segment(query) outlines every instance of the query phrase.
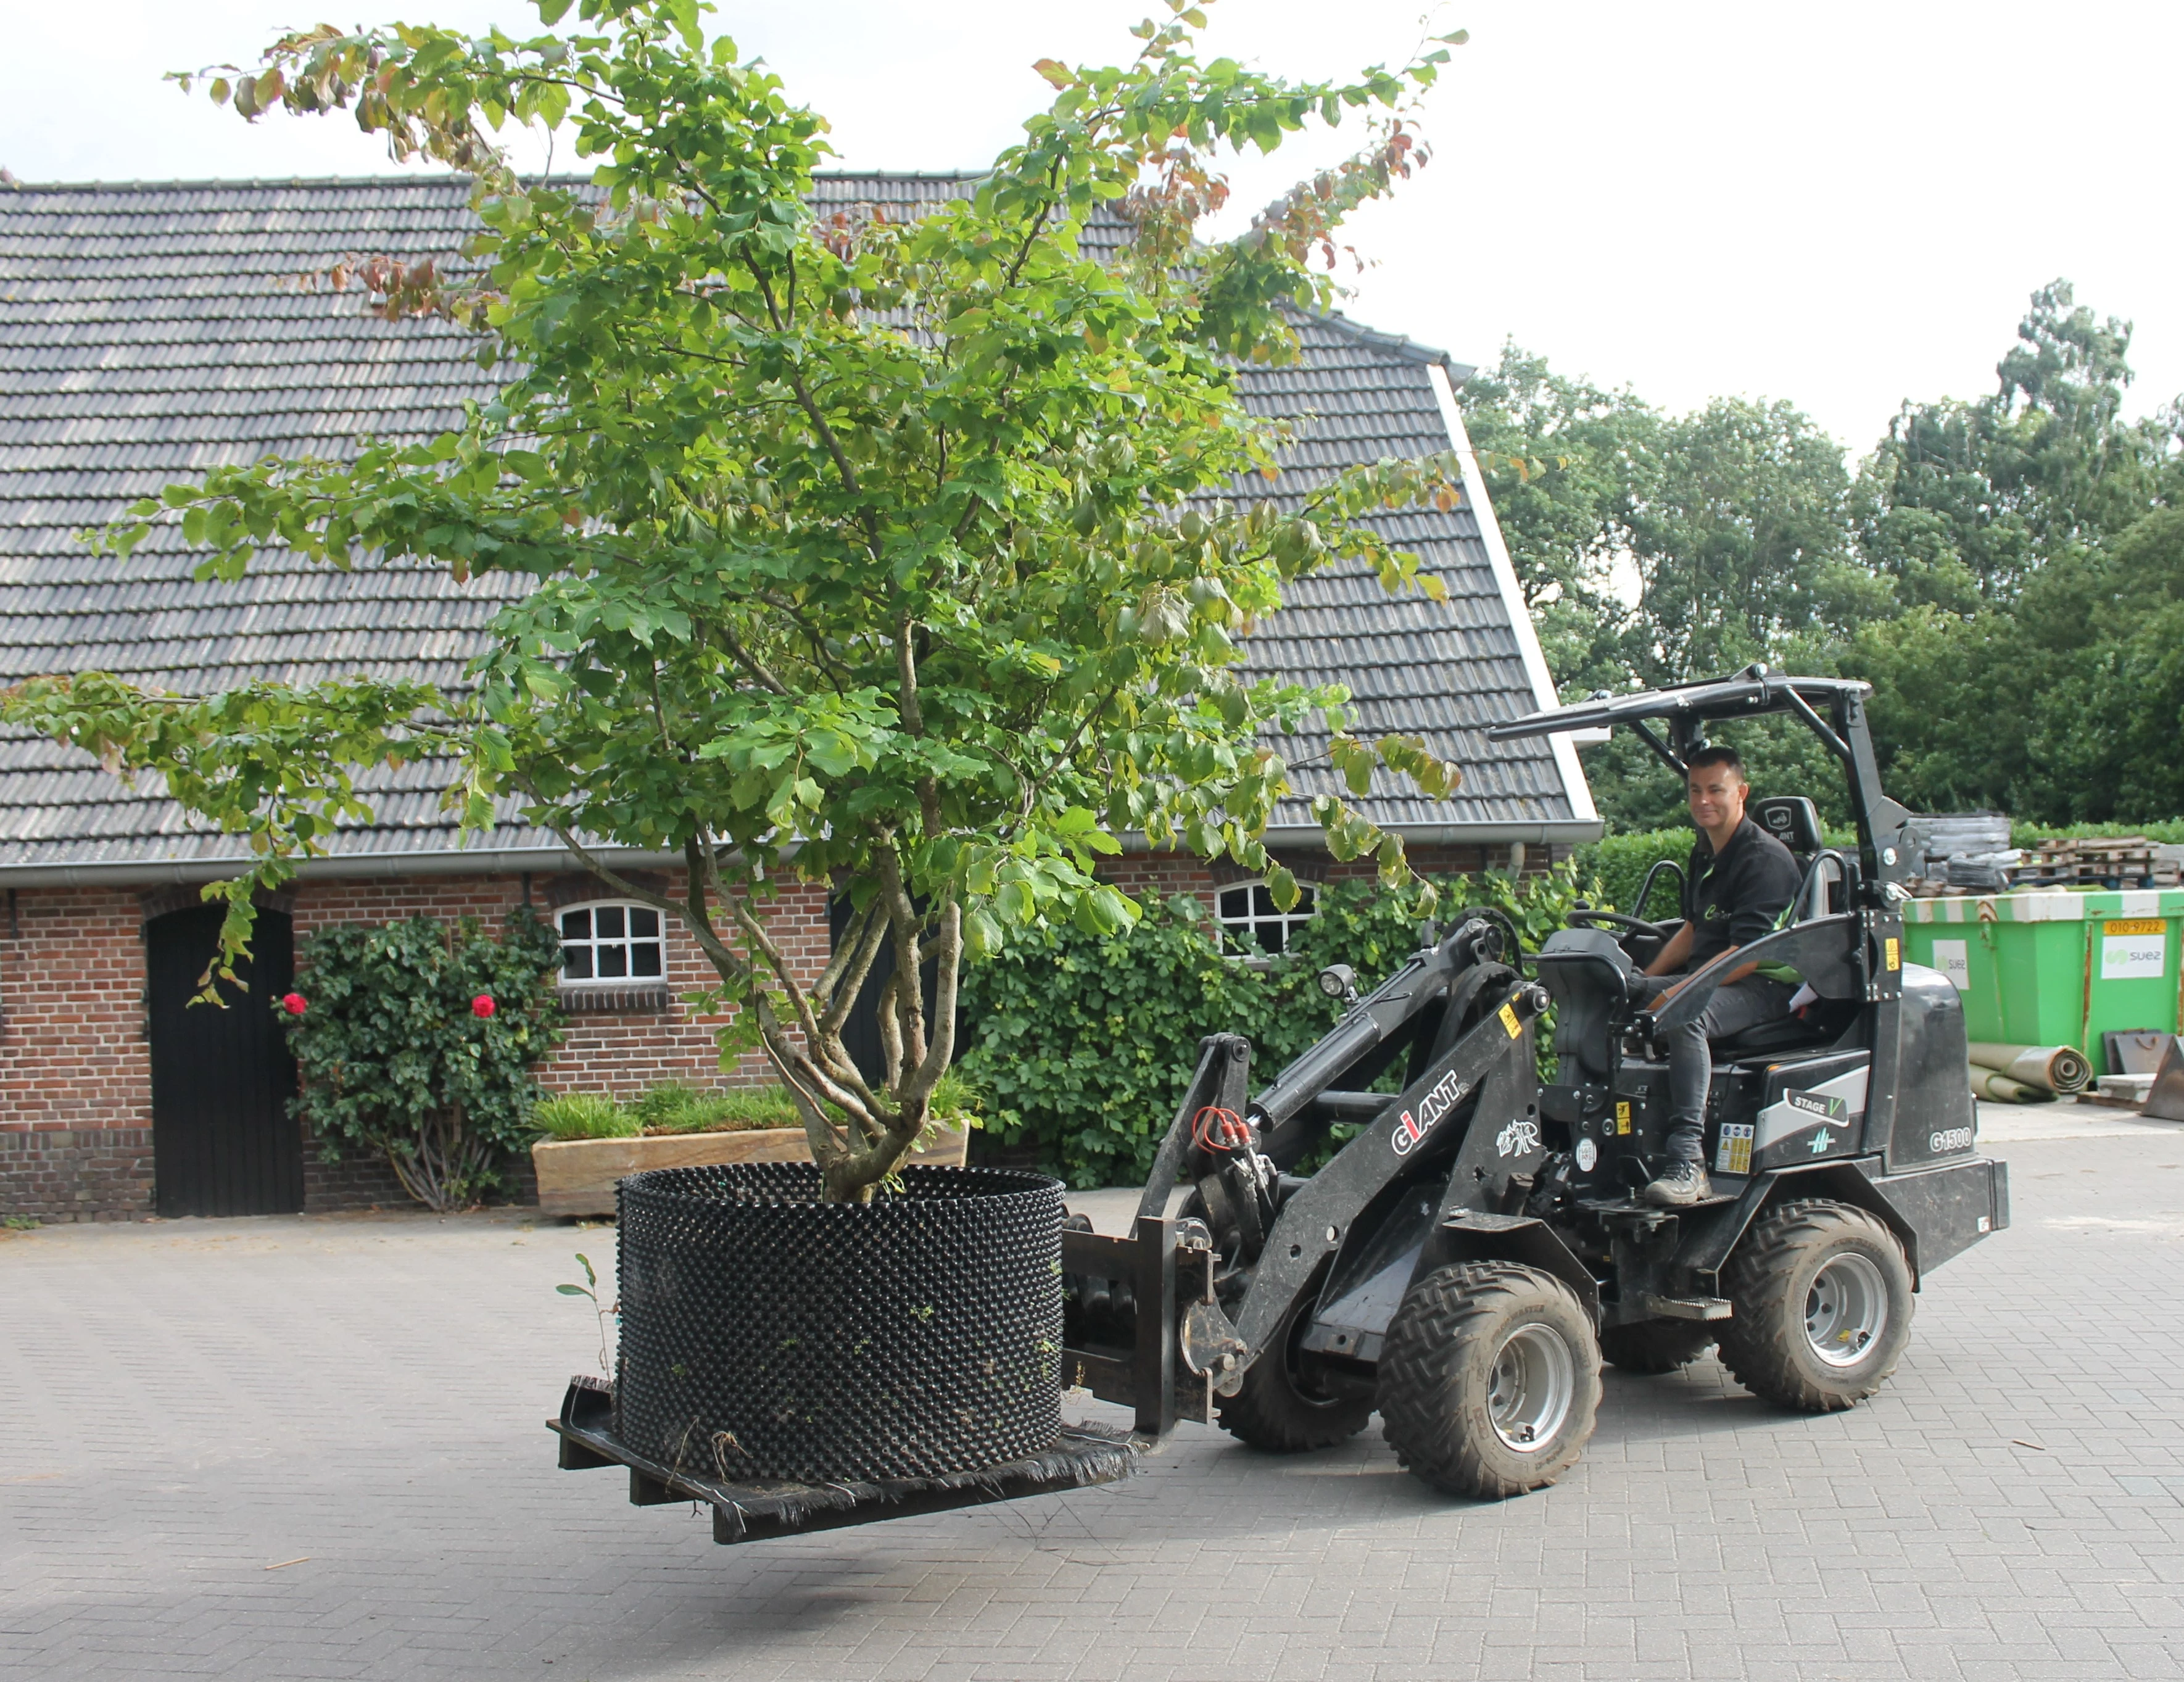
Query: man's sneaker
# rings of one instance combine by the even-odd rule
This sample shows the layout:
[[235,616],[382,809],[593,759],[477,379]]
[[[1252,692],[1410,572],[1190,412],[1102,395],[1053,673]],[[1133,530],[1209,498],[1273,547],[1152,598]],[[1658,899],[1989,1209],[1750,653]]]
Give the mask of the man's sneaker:
[[1678,1161],[1669,1163],[1659,1177],[1645,1187],[1643,1195],[1646,1200],[1658,1206],[1669,1207],[1690,1206],[1711,1195],[1707,1174],[1700,1163],[1691,1161]]

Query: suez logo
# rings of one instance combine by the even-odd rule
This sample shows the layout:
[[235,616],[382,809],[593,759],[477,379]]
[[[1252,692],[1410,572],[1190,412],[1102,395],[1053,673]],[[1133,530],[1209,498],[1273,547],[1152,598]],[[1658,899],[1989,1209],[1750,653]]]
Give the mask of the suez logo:
[[1929,1139],[1930,1150],[1936,1154],[1971,1148],[1974,1142],[1974,1130],[1966,1127],[1937,1131],[1930,1133]]
[[1468,1087],[1452,1070],[1445,1074],[1419,1103],[1415,1112],[1406,1109],[1399,1117],[1390,1141],[1396,1156],[1407,1156],[1434,1126],[1449,1112],[1468,1091]]

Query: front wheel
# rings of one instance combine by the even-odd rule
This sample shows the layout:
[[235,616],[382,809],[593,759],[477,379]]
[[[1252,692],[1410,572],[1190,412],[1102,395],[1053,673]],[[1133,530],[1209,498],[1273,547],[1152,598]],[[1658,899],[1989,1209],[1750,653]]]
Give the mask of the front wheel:
[[1573,1291],[1549,1273],[1511,1263],[1480,1262],[1439,1268],[1413,1284],[1390,1326],[1379,1367],[1379,1401],[1385,1436],[1406,1468],[1435,1488],[1458,1495],[1504,1499],[1552,1483],[1577,1459],[1593,1432],[1601,1391],[1600,1353],[1590,1318]]
[[1801,1411],[1819,1412],[1845,1410],[1877,1390],[1897,1365],[1908,1341],[1914,1301],[1911,1272],[1902,1245],[1889,1228],[1864,1211],[1829,1200],[1786,1203],[1764,1214],[1739,1246],[1724,1275],[1735,1313],[1719,1334],[1720,1359],[1740,1384],[1762,1397]]
[[1235,1395],[1216,1398],[1217,1422],[1225,1431],[1251,1447],[1271,1452],[1295,1453],[1332,1447],[1356,1435],[1370,1422],[1372,1403],[1358,1397],[1318,1395],[1300,1378],[1296,1367],[1297,1345],[1308,1322],[1302,1300],[1292,1309],[1261,1358],[1248,1369]]

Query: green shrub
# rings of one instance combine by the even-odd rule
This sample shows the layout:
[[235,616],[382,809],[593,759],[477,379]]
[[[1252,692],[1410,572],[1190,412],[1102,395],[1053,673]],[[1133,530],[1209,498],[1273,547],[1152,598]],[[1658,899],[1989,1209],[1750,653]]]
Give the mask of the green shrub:
[[[1685,863],[1694,844],[1695,833],[1687,826],[1609,836],[1576,850],[1575,865],[1580,875],[1597,888],[1596,905],[1635,915],[1636,898],[1648,871],[1660,860],[1670,860],[1680,869]],[[1658,919],[1678,916],[1673,877],[1657,883],[1648,911]]]
[[557,1140],[588,1139],[632,1136],[639,1131],[639,1122],[604,1094],[573,1092],[540,1100],[533,1112],[533,1122],[547,1137]]
[[[1313,978],[1325,964],[1342,961],[1357,970],[1361,991],[1379,984],[1422,944],[1422,883],[1383,891],[1369,883],[1337,882],[1320,888],[1316,916],[1296,931],[1291,951],[1260,966],[1224,957],[1203,902],[1185,894],[1151,905],[1129,933],[1100,938],[1065,927],[1019,940],[965,974],[964,1020],[975,1025],[961,1066],[989,1100],[983,1127],[1003,1144],[1034,1145],[1043,1165],[1080,1188],[1141,1181],[1197,1064],[1199,1040],[1212,1032],[1240,1032],[1253,1042],[1253,1084],[1262,1085],[1325,1033],[1346,1007],[1320,994]],[[1575,872],[1567,866],[1518,886],[1502,875],[1437,881],[1442,927],[1462,906],[1484,903],[1509,912],[1529,950],[1562,921],[1579,894]]]
[[423,916],[382,926],[349,925],[318,932],[303,947],[298,990],[276,1003],[298,1066],[302,1088],[291,1109],[320,1137],[327,1160],[337,1160],[342,1145],[359,1145],[385,1159],[410,1196],[436,1211],[462,1206],[499,1184],[499,1161],[532,1140],[538,1089],[532,1071],[560,1039],[555,994],[560,944],[553,929],[519,908],[496,940],[469,917],[451,927]]

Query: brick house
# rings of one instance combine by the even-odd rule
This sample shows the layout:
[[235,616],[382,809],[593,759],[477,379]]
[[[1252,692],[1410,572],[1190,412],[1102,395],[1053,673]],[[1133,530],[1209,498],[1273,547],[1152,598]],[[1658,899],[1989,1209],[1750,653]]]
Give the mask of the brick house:
[[[361,315],[355,296],[299,289],[292,277],[360,251],[414,258],[454,251],[469,220],[463,187],[442,179],[20,187],[0,192],[0,677],[95,668],[193,692],[248,680],[399,673],[454,685],[509,585],[385,565],[338,575],[268,554],[239,584],[198,583],[171,527],[125,565],[91,557],[74,537],[170,481],[267,453],[340,452],[359,434],[429,436],[492,389],[461,333],[439,322],[384,323]],[[334,1208],[401,1199],[389,1176],[370,1162],[320,1163],[286,1114],[278,1036],[265,1010],[182,1011],[214,927],[198,887],[233,870],[234,843],[190,820],[152,783],[129,788],[81,754],[16,733],[0,738],[0,1211],[51,1220]],[[1365,572],[1337,568],[1309,578],[1249,644],[1253,668],[1349,684],[1364,732],[1418,731],[1465,769],[1462,789],[1437,803],[1390,785],[1362,803],[1429,870],[1537,864],[1601,830],[1569,743],[1487,744],[1482,727],[1554,699],[1540,649],[1474,468],[1462,506],[1386,515],[1386,527],[1448,586],[1446,603],[1388,597]],[[512,820],[465,840],[441,809],[432,767],[411,767],[365,790],[378,811],[264,910],[254,991],[284,991],[296,943],[319,927],[422,913],[497,921],[523,903],[561,922],[569,1032],[547,1083],[632,1093],[660,1079],[722,1080],[711,1028],[677,1001],[710,973],[690,944],[583,875],[552,836]],[[1453,393],[1468,371],[1438,353],[1334,317],[1302,321],[1303,361],[1245,376],[1253,408],[1301,423],[1282,485],[1354,462],[1468,447]],[[1251,883],[1139,848],[1113,873],[1129,891],[1190,891],[1277,943],[1281,922]],[[961,176],[862,176],[823,180],[822,202],[914,207],[960,192]],[[1330,872],[1305,804],[1309,785],[1279,812],[1268,841],[1307,883]],[[829,906],[817,888],[794,888],[781,902],[785,927],[817,967],[830,947]],[[680,860],[622,852],[616,866],[676,882]]]

